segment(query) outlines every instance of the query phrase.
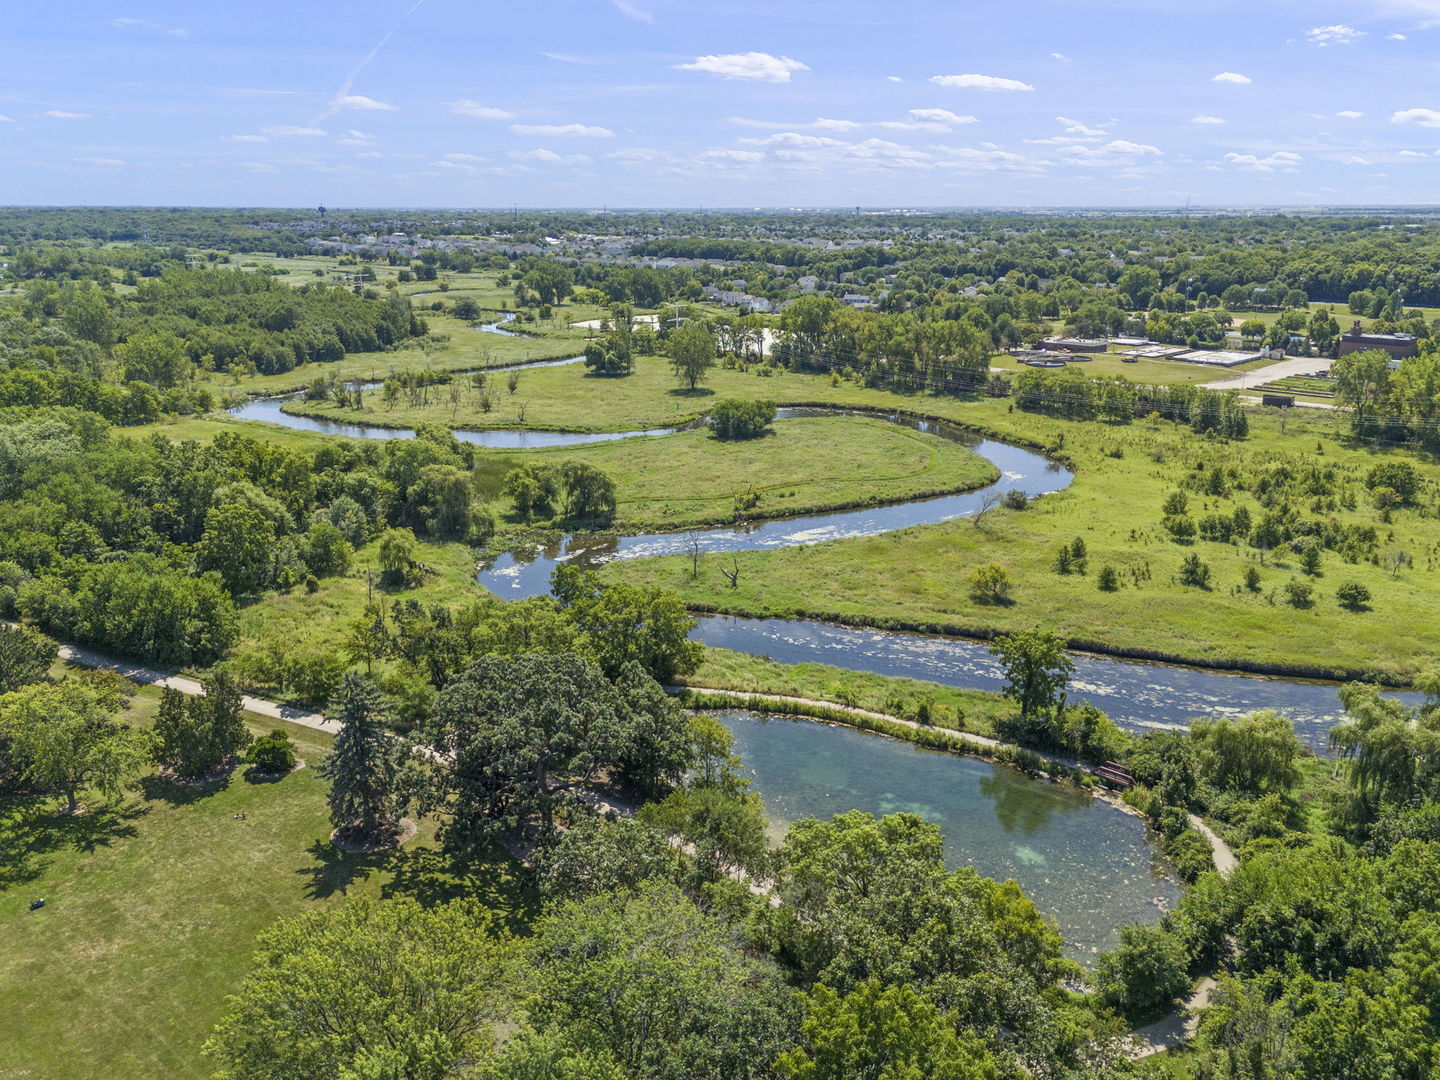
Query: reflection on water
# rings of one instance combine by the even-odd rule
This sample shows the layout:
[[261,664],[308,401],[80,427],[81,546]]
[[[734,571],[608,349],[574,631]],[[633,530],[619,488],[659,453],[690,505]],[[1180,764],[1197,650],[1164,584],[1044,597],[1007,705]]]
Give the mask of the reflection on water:
[[1118,926],[1131,922],[1153,922],[1179,898],[1179,883],[1148,843],[1144,823],[1067,786],[1037,782],[1014,770],[841,727],[734,711],[717,714],[734,735],[736,748],[772,822],[772,839],[778,841],[790,823],[807,815],[825,819],[854,808],[879,815],[912,812],[942,827],[948,865],[973,865],[981,874],[1001,880],[1015,879],[1046,915],[1058,921],[1070,956],[1082,960],[1116,943]]

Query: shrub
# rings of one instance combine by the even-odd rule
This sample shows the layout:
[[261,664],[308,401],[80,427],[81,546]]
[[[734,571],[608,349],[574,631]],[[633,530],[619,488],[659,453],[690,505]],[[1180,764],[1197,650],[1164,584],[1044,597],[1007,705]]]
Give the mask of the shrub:
[[1097,577],[1097,586],[1101,591],[1112,592],[1119,588],[1119,575],[1113,566],[1107,564],[1101,568]]
[[1251,566],[1246,569],[1244,576],[1244,582],[1246,589],[1252,592],[1259,592],[1261,585],[1261,575],[1256,567]]
[[269,774],[289,773],[294,767],[296,762],[295,745],[284,731],[276,729],[252,744],[247,759],[259,772]]
[[1008,600],[1011,584],[1008,574],[1003,567],[993,562],[977,568],[968,578],[968,584],[971,597],[977,604],[1003,604]]
[[755,438],[765,433],[774,421],[776,413],[776,405],[767,401],[726,398],[716,403],[710,414],[710,425],[717,438],[728,440]]
[[1005,508],[1013,510],[1026,510],[1029,505],[1029,496],[1022,490],[1012,488],[1005,493],[1002,500],[1002,504]]
[[1292,579],[1284,586],[1283,591],[1287,602],[1296,609],[1312,607],[1313,603],[1313,585]]
[[1183,995],[1189,987],[1188,968],[1190,957],[1187,950],[1178,938],[1161,927],[1132,924],[1120,928],[1120,945],[1113,951],[1102,956],[1097,964],[1096,979],[1102,999],[1109,1005],[1129,1015],[1143,1015],[1168,1004]]
[[1342,607],[1354,611],[1363,610],[1368,604],[1371,598],[1370,590],[1365,586],[1357,582],[1346,582],[1338,587],[1336,591],[1337,598]]
[[1197,553],[1192,552],[1182,563],[1179,579],[1182,584],[1189,586],[1205,589],[1209,588],[1211,573],[1208,565],[1202,562]]

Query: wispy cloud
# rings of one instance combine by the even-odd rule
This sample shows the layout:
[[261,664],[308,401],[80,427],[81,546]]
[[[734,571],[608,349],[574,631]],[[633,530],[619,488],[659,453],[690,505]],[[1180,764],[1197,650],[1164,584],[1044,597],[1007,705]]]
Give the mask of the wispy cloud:
[[972,89],[990,92],[1010,92],[1033,91],[1035,87],[1022,81],[1010,78],[979,74],[932,75],[929,81],[945,88]]
[[316,127],[312,127],[292,125],[267,125],[261,129],[263,135],[275,137],[323,137],[328,134],[326,130]]
[[1239,73],[1227,71],[1213,76],[1211,82],[1245,85],[1251,84],[1254,81],[1249,77]]
[[538,54],[554,61],[570,64],[590,66],[597,64],[596,60],[571,54],[559,53],[541,50]]
[[677,69],[704,72],[726,79],[759,81],[777,83],[789,82],[793,72],[810,70],[807,65],[792,58],[754,51],[745,53],[705,55],[697,57],[691,62],[674,65]]
[[[314,119],[317,124],[345,108],[353,106],[344,103],[360,97],[350,94],[355,82],[367,67],[379,54],[407,19],[427,1],[415,0],[395,24],[365,56],[353,67],[342,81],[328,108]],[[364,97],[365,102],[372,100]]]
[[252,172],[259,173],[274,173],[278,172],[278,168],[274,165],[268,162],[243,162],[241,166]]
[[347,109],[370,111],[397,111],[397,106],[362,95],[346,95],[332,103],[336,111]]
[[534,150],[524,151],[510,151],[507,156],[518,161],[530,161],[548,164],[568,166],[581,166],[591,164],[593,159],[585,154],[562,155],[545,148],[539,148]]
[[1323,47],[1334,45],[1344,45],[1352,43],[1362,37],[1366,36],[1366,32],[1341,24],[1314,27],[1305,32],[1305,39],[1308,43]]
[[540,125],[518,124],[511,125],[510,130],[516,134],[545,136],[599,138],[613,138],[616,133],[605,127],[573,123],[564,125]]
[[110,20],[110,26],[121,29],[144,29],[179,38],[188,37],[189,31],[184,28],[171,28],[149,20],[130,17],[119,17]]
[[1286,151],[1278,151],[1262,157],[1255,154],[1226,153],[1224,160],[1226,165],[1245,171],[1265,172],[1282,171],[1293,171],[1303,160],[1301,155]]
[[1060,52],[1051,52],[1050,54],[1051,58],[1059,62],[1066,63],[1071,63],[1071,58]]
[[1363,118],[1365,114],[1363,112],[1354,110],[1344,110],[1334,113],[1336,117],[1347,119],[1358,119]]
[[475,117],[485,119],[506,120],[515,118],[516,114],[507,110],[491,106],[475,101],[463,99],[445,103],[454,114]]
[[222,141],[234,143],[268,143],[270,140],[267,136],[258,134],[234,134],[221,137]]
[[82,120],[93,119],[89,114],[51,109],[41,113],[42,116],[53,119],[66,120]]
[[613,6],[622,14],[628,18],[645,23],[651,23],[655,21],[652,13],[648,12],[622,0],[612,0]]
[[1224,125],[1227,121],[1223,118],[1211,115],[1198,115],[1193,117],[1191,123],[1199,125]]

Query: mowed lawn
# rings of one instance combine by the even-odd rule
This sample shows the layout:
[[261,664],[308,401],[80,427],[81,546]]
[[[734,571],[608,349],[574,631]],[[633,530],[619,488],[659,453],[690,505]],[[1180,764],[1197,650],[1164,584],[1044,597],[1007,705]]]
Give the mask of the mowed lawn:
[[[530,903],[508,858],[457,869],[435,849],[433,821],[399,852],[369,856],[347,855],[330,846],[324,782],[313,766],[328,754],[328,735],[252,717],[256,734],[287,726],[308,766],[274,783],[251,783],[239,770],[226,781],[198,790],[148,779],[137,792],[71,820],[55,815],[55,798],[0,803],[0,996],[4,1009],[0,1078],[19,1080],[184,1080],[209,1076],[214,1068],[198,1052],[250,965],[257,935],[276,919],[340,901],[347,895],[414,895],[424,900],[471,894],[510,919],[527,920]],[[135,699],[132,720],[144,725],[158,703],[158,692],[147,688]],[[43,909],[29,911],[31,899],[45,898]]]
[[971,489],[993,481],[999,474],[990,463],[962,445],[874,418],[840,416],[787,419],[776,424],[772,433],[752,440],[721,441],[705,428],[663,436],[627,439],[575,448],[515,453],[511,461],[580,460],[601,468],[617,483],[618,527],[622,529],[675,528],[735,520],[738,496],[746,496],[743,516],[753,518],[793,515],[829,508],[903,499]]

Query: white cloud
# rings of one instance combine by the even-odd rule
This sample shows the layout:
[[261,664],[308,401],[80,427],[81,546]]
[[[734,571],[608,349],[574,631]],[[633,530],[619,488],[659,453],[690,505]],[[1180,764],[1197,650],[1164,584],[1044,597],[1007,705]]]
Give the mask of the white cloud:
[[476,101],[462,99],[446,103],[454,114],[470,116],[485,119],[506,120],[515,118],[515,113],[502,109],[485,105]]
[[1107,153],[1129,155],[1159,155],[1163,153],[1159,148],[1148,144],[1141,144],[1126,140],[1114,140],[1099,149],[1100,153]]
[[550,164],[563,165],[588,165],[593,160],[588,156],[583,154],[565,155],[558,154],[548,149],[540,148],[535,150],[525,151],[510,151],[508,157],[520,161],[532,161]]
[[237,143],[266,143],[270,141],[266,136],[255,134],[237,134],[222,137],[222,141]]
[[1060,52],[1051,52],[1050,55],[1054,60],[1065,63],[1071,62],[1071,58]]
[[767,53],[753,52],[699,56],[689,63],[675,65],[676,69],[706,72],[727,79],[748,80],[780,83],[789,82],[792,72],[809,70],[808,65],[788,57],[778,57]]
[[48,110],[40,114],[45,117],[54,119],[73,120],[78,120],[91,119],[92,117],[88,114],[58,110]]
[[351,129],[346,136],[338,139],[337,142],[342,145],[351,146],[367,146],[373,144],[376,138],[373,134]]
[[1398,41],[1403,41],[1407,40],[1407,36],[1405,34],[1396,32],[1397,33],[1392,33],[1387,36],[1387,40]]
[[514,134],[567,137],[614,138],[614,132],[608,128],[575,123],[564,125],[535,125],[519,124],[511,125],[510,129]]
[[564,54],[546,51],[542,51],[538,54],[550,59],[559,62],[580,65],[595,65],[597,61],[569,54]]
[[337,99],[333,104],[334,109],[352,109],[372,111],[397,111],[397,106],[362,95],[346,95]]
[[15,121],[11,117],[1,114],[0,115],[0,123],[14,123]]
[[945,125],[964,125],[979,122],[977,117],[970,115],[959,115],[949,110],[937,108],[917,108],[908,110],[908,115],[914,120],[926,123]]
[[957,75],[938,75],[930,77],[929,81],[946,88],[975,89],[992,92],[1034,91],[1034,87],[1021,81],[1009,78],[977,74],[961,74]]
[[651,13],[638,8],[622,0],[612,0],[613,5],[617,10],[628,18],[647,23],[654,23],[654,17]]
[[109,167],[121,167],[126,163],[122,160],[113,158],[87,157],[76,158],[76,163],[94,166]]
[[1421,152],[1410,150],[1400,150],[1398,156],[1412,158],[1423,158],[1428,156]]
[[1361,37],[1366,36],[1365,32],[1342,24],[1314,27],[1305,32],[1306,41],[1321,47],[1331,45],[1342,45],[1349,44]]
[[1360,119],[1365,115],[1363,112],[1354,110],[1343,110],[1335,113],[1336,117],[1347,119]]
[[1278,150],[1263,158],[1253,154],[1227,153],[1224,159],[1225,163],[1235,168],[1247,171],[1270,172],[1278,170],[1291,171],[1303,160],[1300,154]]
[[1223,118],[1209,115],[1198,115],[1192,118],[1192,123],[1200,125],[1221,125],[1228,122]]
[[1108,134],[1107,129],[1102,127],[1091,127],[1081,122],[1062,116],[1056,116],[1056,121],[1063,125],[1067,134],[1089,138],[1097,138]]
[[1440,127],[1440,110],[1425,108],[1410,108],[1395,112],[1390,119],[1392,123],[1413,123],[1428,127]]
[[323,137],[328,134],[324,129],[291,125],[268,125],[261,129],[264,135],[279,137]]
[[138,28],[151,30],[178,38],[188,37],[189,31],[183,28],[169,28],[156,22],[130,17],[120,17],[109,20],[111,26],[122,29]]
[[1242,74],[1227,71],[1218,74],[1213,77],[1211,81],[1215,82],[1237,84],[1243,85],[1253,83],[1252,79]]
[[1358,155],[1352,155],[1342,159],[1341,163],[1348,166],[1367,166],[1373,163],[1368,159]]
[[489,161],[487,157],[466,153],[447,153],[442,156],[443,160],[460,163],[477,163]]
[[259,162],[245,162],[242,167],[257,173],[274,173],[279,171],[273,164]]
[[903,82],[902,77],[891,75],[886,77],[887,81],[894,83],[899,83]]

